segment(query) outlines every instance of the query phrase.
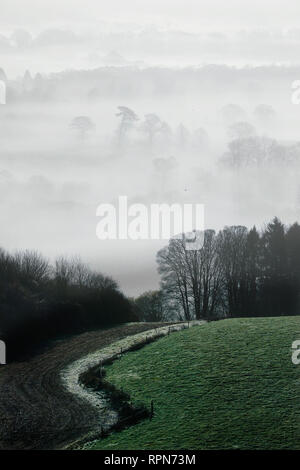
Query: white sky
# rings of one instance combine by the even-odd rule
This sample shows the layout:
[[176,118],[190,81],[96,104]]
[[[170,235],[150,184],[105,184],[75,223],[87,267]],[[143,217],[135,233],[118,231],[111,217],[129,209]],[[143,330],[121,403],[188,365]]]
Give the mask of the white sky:
[[138,23],[142,25],[152,23],[162,26],[171,27],[179,27],[188,31],[210,30],[214,31],[265,28],[270,29],[298,27],[299,23],[300,4],[298,0],[142,0],[5,0],[1,0],[0,9],[0,30],[8,30],[17,27],[29,28],[33,31],[38,31],[46,26],[53,25],[73,26],[88,25],[96,28],[100,21],[113,22],[117,21]]

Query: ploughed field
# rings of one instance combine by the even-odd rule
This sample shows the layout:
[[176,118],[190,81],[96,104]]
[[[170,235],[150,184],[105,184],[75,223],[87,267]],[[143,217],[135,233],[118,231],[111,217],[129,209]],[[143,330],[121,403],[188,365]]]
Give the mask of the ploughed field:
[[158,327],[163,325],[159,323],[133,323],[106,329],[88,332],[53,342],[46,350],[25,361],[14,362],[5,366],[0,366],[0,449],[48,449],[61,448],[77,439],[81,438],[93,431],[98,424],[99,419],[94,409],[89,403],[70,393],[64,387],[60,375],[61,371],[69,364],[85,355],[89,354],[127,336]]
[[300,366],[292,364],[292,342],[300,338],[300,317],[277,317],[273,318],[257,318],[231,319],[214,322],[173,333],[139,350],[127,353],[111,365],[106,367],[106,380],[130,395],[133,404],[143,402],[149,407],[152,399],[154,403],[154,416],[126,429],[85,445],[85,448],[114,450],[153,449],[157,450],[200,449],[300,449]]

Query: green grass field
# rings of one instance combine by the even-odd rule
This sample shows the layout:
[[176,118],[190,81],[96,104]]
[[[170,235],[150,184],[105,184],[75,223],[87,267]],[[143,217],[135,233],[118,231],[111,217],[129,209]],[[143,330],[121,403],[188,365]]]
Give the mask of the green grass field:
[[89,445],[92,449],[126,450],[143,449],[168,450],[193,449],[300,449],[300,367],[291,363],[291,344],[296,339],[300,339],[300,318],[294,317],[233,319],[213,322],[171,334],[137,351],[128,353],[107,368],[107,380],[131,395],[133,402],[142,401],[148,405],[154,400],[155,415],[152,421],[147,420]]

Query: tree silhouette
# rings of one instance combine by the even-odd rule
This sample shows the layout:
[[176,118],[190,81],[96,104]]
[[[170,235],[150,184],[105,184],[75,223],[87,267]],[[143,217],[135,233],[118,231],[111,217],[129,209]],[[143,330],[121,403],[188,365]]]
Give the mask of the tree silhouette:
[[142,125],[142,128],[148,137],[148,140],[150,148],[151,149],[153,145],[155,136],[157,133],[161,131],[162,123],[160,119],[157,115],[153,113],[150,113],[145,115],[145,117],[144,121]]
[[89,132],[94,129],[94,125],[90,118],[86,116],[78,116],[73,119],[70,125],[71,129],[72,129],[76,131],[78,135],[82,140],[86,138],[88,132]]
[[130,130],[134,127],[134,125],[139,119],[135,112],[129,108],[124,106],[120,106],[118,107],[119,111],[116,115],[118,118],[119,116],[121,120],[118,129],[118,142],[120,146],[123,143],[127,133]]
[[296,223],[286,228],[276,216],[260,233],[254,226],[249,232],[246,227],[240,226],[226,227],[217,234],[210,230],[204,231],[204,244],[200,250],[187,251],[183,239],[170,240],[169,245],[158,252],[157,259],[161,281],[161,287],[165,301],[164,305],[177,304],[178,317],[187,319],[194,318],[208,318],[221,317],[299,315],[300,295],[300,225]]

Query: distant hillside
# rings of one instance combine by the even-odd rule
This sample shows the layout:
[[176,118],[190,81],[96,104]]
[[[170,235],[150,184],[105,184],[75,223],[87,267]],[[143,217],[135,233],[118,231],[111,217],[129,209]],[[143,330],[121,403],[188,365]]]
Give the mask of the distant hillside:
[[151,67],[143,68],[132,65],[125,65],[119,66],[110,65],[88,70],[68,70],[60,73],[43,76],[39,74],[31,78],[31,85],[27,71],[23,78],[10,82],[11,97],[15,100],[19,99],[52,100],[67,100],[71,97],[92,100],[126,97],[127,101],[136,97],[147,96],[171,96],[175,94],[213,92],[217,94],[226,92],[239,93],[246,93],[254,96],[262,94],[267,99],[269,94],[276,94],[277,99],[281,96],[285,98],[287,93],[291,93],[291,84],[300,74],[300,66],[283,67],[275,66],[268,66],[237,68],[224,65],[209,65],[198,67],[171,68],[167,67]]

